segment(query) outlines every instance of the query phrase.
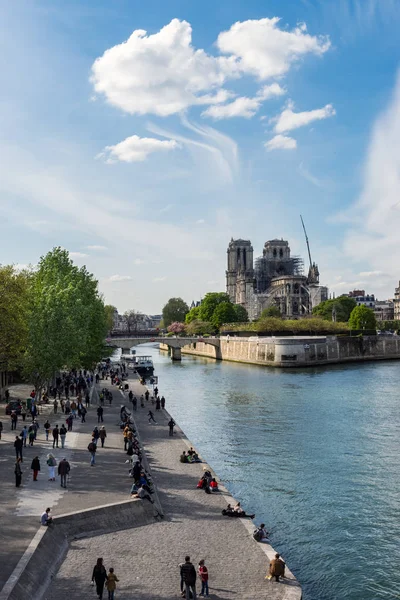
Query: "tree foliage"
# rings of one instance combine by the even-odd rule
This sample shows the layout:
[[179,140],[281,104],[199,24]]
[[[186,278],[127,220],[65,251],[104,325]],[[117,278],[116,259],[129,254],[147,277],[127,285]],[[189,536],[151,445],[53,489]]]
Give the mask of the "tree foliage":
[[229,297],[226,293],[220,292],[211,292],[206,294],[200,305],[200,310],[198,315],[199,319],[203,321],[207,321],[211,322],[215,310],[220,303],[230,303]]
[[114,325],[114,316],[116,309],[113,305],[106,305],[105,304],[104,309],[106,316],[107,331],[111,331],[113,329]]
[[186,315],[185,318],[185,323],[189,324],[190,323],[195,320],[197,320],[199,319],[200,311],[200,306],[194,306],[196,307],[192,307]]
[[369,308],[364,305],[354,307],[352,311],[348,323],[350,330],[375,330],[377,325],[376,318],[373,310]]
[[79,269],[72,262],[67,251],[58,247],[40,259],[38,269],[33,275],[30,289],[28,327],[28,338],[24,364],[25,373],[38,390],[53,377],[58,370],[77,367],[90,367],[102,357],[107,329],[107,317],[103,301],[98,292],[96,279],[83,267]]
[[282,318],[281,317],[281,313],[279,309],[276,305],[274,305],[267,308],[266,308],[261,312],[260,319],[264,319],[270,317]]
[[129,333],[136,331],[139,327],[140,322],[142,321],[143,316],[140,312],[133,310],[135,309],[132,309],[125,311],[124,316],[126,321],[128,332]]
[[324,301],[313,309],[313,315],[319,316],[327,320],[332,320],[332,314],[334,310],[336,314],[336,321],[341,322],[347,322],[353,309],[356,307],[357,303],[353,298],[346,296],[340,296],[340,297]]
[[186,331],[188,335],[199,335],[210,334],[215,333],[215,327],[209,322],[203,321],[196,319],[190,322],[190,323],[186,325]]
[[243,306],[238,304],[234,304],[233,306],[235,313],[235,321],[238,322],[248,322],[249,320],[247,310]]
[[211,322],[214,327],[219,328],[222,324],[227,323],[235,322],[236,318],[236,314],[234,306],[231,302],[227,301],[218,304],[213,312],[211,319]]
[[28,308],[29,288],[31,276],[28,271],[17,272],[13,266],[2,266],[0,269],[0,370],[11,370],[21,364],[23,353],[26,347],[28,332]]
[[162,312],[164,324],[164,327],[168,327],[171,323],[176,322],[184,322],[186,315],[189,311],[189,308],[182,298],[170,298],[166,304],[163,308]]
[[167,331],[176,334],[180,334],[184,332],[185,332],[185,324],[181,322],[173,322],[168,326]]

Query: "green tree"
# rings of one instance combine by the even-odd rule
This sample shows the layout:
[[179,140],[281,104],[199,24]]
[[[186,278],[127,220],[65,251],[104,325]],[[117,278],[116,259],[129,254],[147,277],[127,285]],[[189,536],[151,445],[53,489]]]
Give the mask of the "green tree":
[[188,324],[192,322],[194,320],[198,320],[199,318],[200,310],[200,306],[194,306],[196,307],[192,307],[186,315],[185,318],[185,322]]
[[276,305],[271,306],[266,308],[261,312],[260,319],[265,319],[269,317],[281,318],[281,313],[279,309]]
[[332,314],[334,310],[336,314],[336,321],[341,322],[347,322],[349,319],[352,311],[357,304],[353,297],[341,296],[340,297],[324,301],[313,309],[313,314],[319,316],[327,320],[332,320]]
[[230,303],[229,296],[225,293],[219,292],[211,293],[207,293],[201,303],[200,308],[199,314],[198,316],[200,320],[205,321],[211,321],[214,312],[217,306],[221,303]]
[[372,309],[368,308],[364,305],[360,305],[355,307],[352,311],[349,320],[348,325],[351,330],[375,330],[377,324],[375,315]]
[[247,310],[243,306],[238,304],[234,304],[233,306],[235,313],[236,316],[235,321],[238,322],[248,322],[249,320]]
[[182,298],[170,298],[166,304],[163,308],[162,312],[164,324],[164,327],[168,327],[171,323],[176,322],[184,322],[186,315],[189,311],[189,308]]
[[215,332],[215,327],[209,322],[202,321],[198,320],[192,320],[186,327],[186,331],[188,335],[211,334]]
[[113,329],[114,325],[114,316],[116,309],[113,305],[106,305],[104,306],[105,316],[106,314],[107,331],[111,331]]
[[67,251],[58,247],[40,259],[37,271],[33,274],[30,297],[28,326],[29,330],[27,348],[24,363],[25,373],[38,392],[46,382],[53,378],[56,372],[62,369],[84,366],[88,367],[100,360],[104,351],[107,322],[103,301],[97,290],[98,283],[85,267],[78,269],[72,262]]
[[217,305],[213,313],[211,318],[211,322],[214,327],[219,328],[222,324],[227,323],[231,323],[236,321],[236,313],[234,307],[232,303],[228,301],[229,302],[222,302]]
[[23,353],[25,351],[28,337],[28,316],[30,275],[28,271],[17,272],[13,266],[2,266],[0,269],[0,371],[6,371],[11,370],[21,364]]

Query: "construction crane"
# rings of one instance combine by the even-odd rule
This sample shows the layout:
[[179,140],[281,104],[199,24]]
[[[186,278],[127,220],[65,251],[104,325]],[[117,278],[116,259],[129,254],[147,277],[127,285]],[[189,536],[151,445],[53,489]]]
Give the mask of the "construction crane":
[[303,219],[301,215],[300,216],[300,217],[305,236],[307,247],[309,259],[310,264],[310,268],[312,268],[313,265],[310,251],[309,242]]

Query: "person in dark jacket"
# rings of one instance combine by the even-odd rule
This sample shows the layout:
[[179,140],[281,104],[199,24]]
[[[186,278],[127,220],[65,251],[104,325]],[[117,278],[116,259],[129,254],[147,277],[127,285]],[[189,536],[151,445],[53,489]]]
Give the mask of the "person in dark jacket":
[[190,561],[190,556],[185,556],[185,563],[181,565],[181,576],[185,585],[186,600],[190,600],[190,592],[193,596],[193,600],[196,600],[197,596],[196,595],[196,570],[194,566]]
[[40,470],[40,461],[38,456],[34,457],[31,464],[31,469],[33,472],[33,481],[37,481],[37,477],[38,473]]
[[105,568],[103,564],[103,558],[98,558],[92,574],[92,581],[96,583],[96,591],[99,599],[102,600],[105,581],[107,580],[107,573]]
[[99,406],[97,409],[98,423],[103,422],[103,414],[104,410],[102,406]]
[[17,436],[16,437],[14,443],[15,453],[16,451],[16,457],[17,459],[20,458],[21,462],[23,461],[22,456],[23,439],[21,437]]
[[61,479],[61,487],[67,488],[66,487],[67,477],[70,471],[70,465],[66,458],[64,458],[59,462],[58,469],[58,474],[60,475]]
[[17,458],[15,466],[15,471],[14,469],[16,481],[16,487],[18,487],[21,485],[22,477],[22,471],[20,463],[22,462],[22,459],[21,458]]

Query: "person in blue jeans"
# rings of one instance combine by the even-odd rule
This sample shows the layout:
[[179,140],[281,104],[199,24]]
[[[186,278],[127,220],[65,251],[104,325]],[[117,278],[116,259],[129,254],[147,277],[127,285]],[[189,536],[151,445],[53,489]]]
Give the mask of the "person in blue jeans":
[[209,595],[208,582],[208,570],[206,566],[205,565],[205,561],[202,559],[201,561],[200,559],[198,571],[201,582],[201,592],[198,596],[204,596],[208,597]]

